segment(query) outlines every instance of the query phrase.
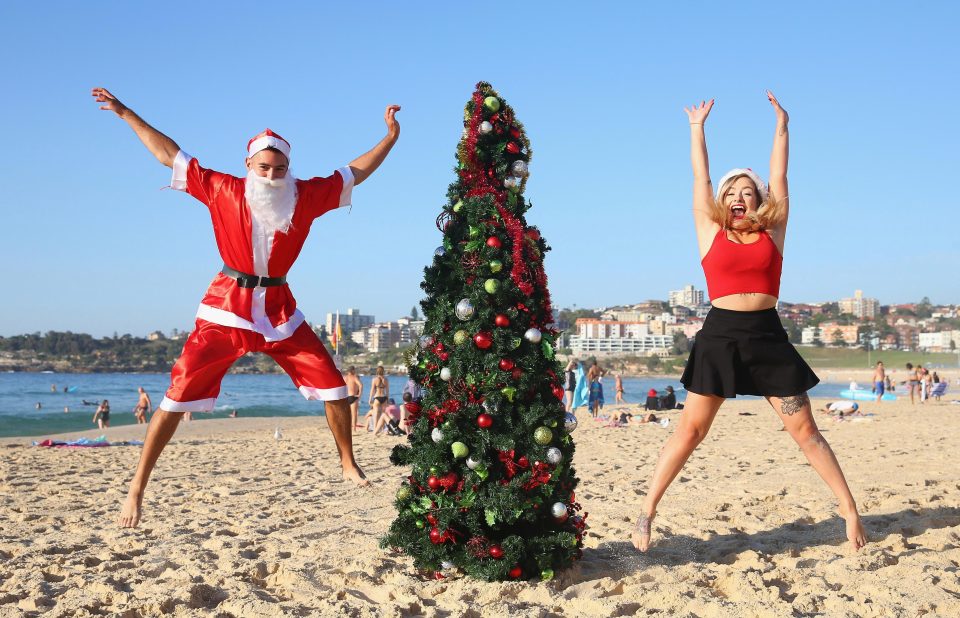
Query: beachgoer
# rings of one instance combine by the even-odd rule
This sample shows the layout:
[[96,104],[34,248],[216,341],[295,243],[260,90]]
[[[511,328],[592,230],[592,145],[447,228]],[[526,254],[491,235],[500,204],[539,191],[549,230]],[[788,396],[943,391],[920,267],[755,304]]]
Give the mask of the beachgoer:
[[936,371],[935,370],[932,374],[932,383],[937,384],[941,382],[941,380]]
[[65,406],[64,409],[64,413],[69,413],[70,411],[69,406]]
[[110,426],[110,408],[108,400],[104,399],[99,405],[93,417],[92,422],[97,423],[99,428],[102,429],[106,428]]
[[892,392],[894,391],[894,381],[891,377],[889,373],[885,373],[884,382],[884,387],[885,391]]
[[880,402],[885,391],[886,383],[886,376],[883,363],[882,361],[878,361],[873,375],[874,392],[876,393],[876,401]]
[[921,403],[924,403],[929,397],[930,392],[932,388],[932,376],[929,370],[924,367],[920,367],[921,371],[919,378],[920,382]]
[[401,407],[397,405],[393,398],[389,398],[385,405],[374,429],[374,436],[378,435],[381,430],[384,430],[391,435],[399,436],[400,435],[406,435],[405,430],[401,429],[402,413]]
[[848,416],[855,413],[859,414],[859,406],[856,402],[844,400],[833,402],[827,405],[823,409],[824,413],[830,414],[834,414],[840,417]]
[[[410,396],[410,402],[419,403],[423,398],[423,390],[417,382],[413,379],[409,378],[401,391],[402,395],[409,394]],[[407,401],[405,397],[403,401]]]
[[644,410],[659,410],[661,405],[660,399],[658,395],[658,391],[654,388],[650,388],[647,393],[646,400],[644,406]]
[[42,409],[42,403],[38,401],[35,405],[35,409],[39,410]]
[[919,384],[918,373],[919,367],[915,369],[911,362],[907,362],[905,366],[907,370],[908,380],[905,382],[909,392],[911,404],[915,404],[915,395],[919,390]]
[[57,391],[57,389],[56,384],[51,384],[51,386],[50,391],[56,393]]
[[232,409],[230,413],[228,415],[229,418],[235,418],[239,416],[238,413],[239,412],[235,409]]
[[378,168],[398,139],[400,128],[395,116],[400,106],[387,106],[384,117],[388,133],[375,147],[328,177],[298,180],[289,172],[291,144],[268,128],[247,143],[246,178],[236,177],[204,168],[171,139],[152,127],[105,89],[96,88],[91,92],[101,109],[115,112],[162,164],[173,169],[172,188],[186,191],[209,208],[218,249],[225,262],[222,272],[215,277],[200,306],[195,327],[173,369],[171,385],[150,424],[138,465],[119,517],[120,526],[133,527],[139,523],[144,490],[157,459],[185,413],[213,410],[222,378],[231,365],[247,351],[265,352],[279,362],[306,399],[325,401],[325,417],[336,442],[344,477],[361,486],[369,484],[354,458],[346,384],[326,349],[298,309],[285,278],[300,252],[315,218],[351,202],[352,190]]
[[588,406],[593,417],[597,418],[600,409],[603,407],[604,401],[603,389],[601,380],[604,372],[595,359],[587,373],[587,380],[590,388],[589,395]]
[[677,402],[675,393],[673,387],[668,385],[666,388],[666,393],[659,398],[660,408],[662,410],[672,410],[677,408]]
[[363,425],[365,429],[369,430],[371,426],[376,428],[379,418],[381,409],[389,397],[389,383],[385,376],[385,371],[383,366],[379,365],[376,369],[375,375],[371,383],[371,389],[368,403],[371,407],[366,416]]
[[361,427],[358,422],[360,399],[363,389],[363,385],[357,376],[355,366],[350,366],[344,378],[347,389],[347,402],[350,406],[353,430],[354,432]]
[[576,359],[571,359],[566,366],[564,376],[566,403],[566,412],[572,412],[572,406],[577,384],[576,373],[577,362]]
[[615,374],[615,404],[624,404],[626,403],[623,397],[624,389],[623,387],[621,374]]
[[152,401],[142,386],[138,388],[138,401],[134,409],[134,413],[138,424],[142,424],[146,423],[146,415],[152,408]]
[[788,210],[787,198],[788,116],[771,92],[766,94],[776,113],[776,127],[770,165],[770,188],[750,169],[734,169],[722,178],[714,195],[711,185],[704,126],[714,102],[704,102],[686,110],[690,123],[693,176],[693,212],[700,254],[712,307],[696,337],[681,381],[688,392],[680,422],[661,451],[632,539],[638,550],[647,551],[658,503],[697,445],[704,439],[723,401],[738,394],[765,396],[796,443],[839,501],[841,517],[845,518],[847,539],[855,550],[865,545],[866,536],[857,507],[837,460],[815,423],[807,393],[819,380],[789,341],[776,309],[778,297]]

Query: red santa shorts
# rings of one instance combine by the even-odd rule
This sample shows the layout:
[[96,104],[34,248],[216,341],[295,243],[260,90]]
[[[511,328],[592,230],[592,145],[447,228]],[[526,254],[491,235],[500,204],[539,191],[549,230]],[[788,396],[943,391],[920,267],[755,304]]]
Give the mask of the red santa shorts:
[[343,377],[317,335],[305,322],[291,336],[281,341],[267,342],[262,335],[250,330],[220,325],[198,318],[194,330],[187,340],[182,353],[172,369],[171,384],[159,408],[169,412],[187,412],[212,411],[219,392],[222,378],[235,361],[248,352],[262,352],[272,357],[283,368],[306,399],[330,401],[346,398],[347,390]]

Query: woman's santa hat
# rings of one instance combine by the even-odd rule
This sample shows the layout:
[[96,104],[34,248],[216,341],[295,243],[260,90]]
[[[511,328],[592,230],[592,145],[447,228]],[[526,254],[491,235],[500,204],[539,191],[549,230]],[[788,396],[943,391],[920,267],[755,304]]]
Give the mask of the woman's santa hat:
[[268,128],[261,133],[253,137],[248,143],[248,158],[252,157],[257,153],[265,149],[273,148],[285,155],[289,162],[291,145],[283,138]]

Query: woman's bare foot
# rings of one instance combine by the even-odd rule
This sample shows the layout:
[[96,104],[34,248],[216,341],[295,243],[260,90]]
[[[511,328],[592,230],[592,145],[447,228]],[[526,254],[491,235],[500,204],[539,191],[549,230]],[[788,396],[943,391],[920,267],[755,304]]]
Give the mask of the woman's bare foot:
[[650,544],[652,523],[655,517],[656,512],[649,514],[641,514],[636,523],[631,539],[634,547],[643,552],[647,551]]
[[847,511],[840,509],[840,514],[846,522],[846,535],[854,551],[857,551],[866,545],[867,539],[866,533],[859,515],[855,509],[851,509]]
[[142,494],[138,495],[134,494],[128,494],[121,508],[120,514],[118,518],[118,524],[124,528],[136,528],[139,523],[141,516]]
[[343,476],[344,480],[349,480],[360,487],[365,487],[370,485],[370,483],[366,478],[361,469],[355,465],[351,466],[343,465]]

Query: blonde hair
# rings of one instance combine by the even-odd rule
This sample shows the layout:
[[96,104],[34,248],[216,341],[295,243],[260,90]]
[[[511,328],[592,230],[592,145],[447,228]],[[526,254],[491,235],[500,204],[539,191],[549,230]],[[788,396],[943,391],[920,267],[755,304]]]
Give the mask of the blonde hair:
[[[756,214],[748,213],[746,217],[749,222],[749,229],[753,231],[774,229],[786,222],[786,200],[778,198],[773,192],[768,190],[766,198],[759,206]],[[754,184],[758,197],[761,192],[753,179],[748,174],[740,174],[728,178],[721,186],[717,193],[718,199],[713,199],[711,209],[712,219],[724,229],[732,229],[731,212],[722,203],[723,196],[729,187],[740,178],[747,178]]]
[[383,376],[385,372],[384,367],[381,365],[376,368],[376,375],[379,376]]

